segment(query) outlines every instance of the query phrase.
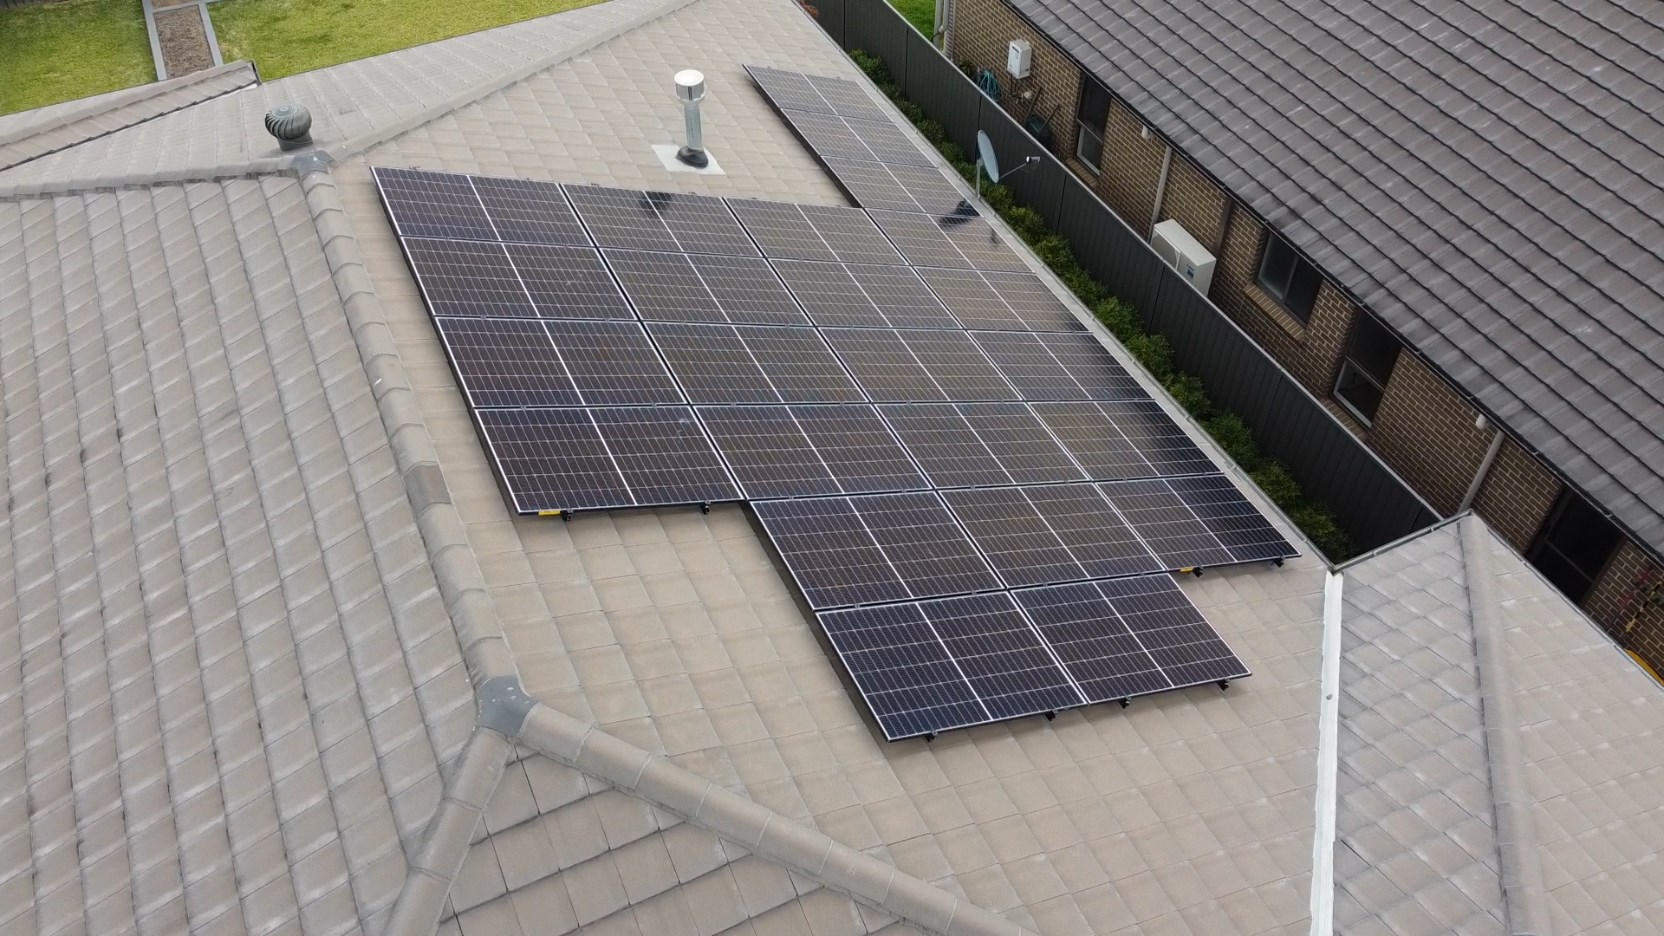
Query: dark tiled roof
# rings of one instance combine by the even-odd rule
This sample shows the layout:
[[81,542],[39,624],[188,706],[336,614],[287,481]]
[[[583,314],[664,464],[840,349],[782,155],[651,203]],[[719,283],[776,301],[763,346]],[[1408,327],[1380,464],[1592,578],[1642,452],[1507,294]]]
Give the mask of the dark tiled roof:
[[1664,553],[1664,187],[1664,18],[1657,0],[1162,0],[1011,0],[1015,7],[1185,152],[1645,542]]

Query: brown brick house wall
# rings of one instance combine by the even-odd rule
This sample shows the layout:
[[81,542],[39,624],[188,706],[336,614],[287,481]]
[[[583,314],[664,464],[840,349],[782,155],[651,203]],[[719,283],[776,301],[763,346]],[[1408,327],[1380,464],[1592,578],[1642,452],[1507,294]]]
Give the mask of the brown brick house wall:
[[1586,611],[1622,644],[1644,658],[1658,671],[1664,672],[1664,571],[1652,562],[1631,542],[1623,541],[1584,602]]
[[[979,68],[989,68],[999,77],[1003,95],[1002,106],[1015,117],[1026,117],[1032,104],[1018,96],[1024,90],[1035,91],[1032,108],[1044,117],[1057,110],[1050,120],[1057,154],[1061,156],[1075,153],[1076,115],[1081,73],[1078,66],[1000,0],[961,0],[956,5],[948,55],[956,63],[968,60]],[[1028,40],[1032,49],[1030,77],[1019,83],[1006,70],[1008,42],[1015,39]],[[1071,159],[1072,170],[1080,166]]]
[[1474,426],[1479,414],[1420,359],[1404,352],[1397,361],[1378,412],[1366,437],[1372,446],[1443,515],[1455,512],[1479,467],[1491,440],[1491,431]]
[[1095,181],[1098,192],[1134,231],[1145,237],[1149,235],[1151,218],[1155,209],[1155,193],[1159,182],[1161,166],[1167,150],[1165,143],[1154,133],[1144,138],[1143,125],[1119,100],[1112,102],[1108,116],[1102,174]]
[[1473,503],[1473,508],[1505,541],[1522,553],[1529,547],[1559,495],[1562,485],[1552,472],[1510,439],[1504,442]]
[[1211,182],[1199,169],[1175,152],[1170,167],[1162,204],[1156,220],[1175,219],[1203,246],[1216,253],[1223,234],[1221,226],[1224,221],[1228,202],[1226,194]]

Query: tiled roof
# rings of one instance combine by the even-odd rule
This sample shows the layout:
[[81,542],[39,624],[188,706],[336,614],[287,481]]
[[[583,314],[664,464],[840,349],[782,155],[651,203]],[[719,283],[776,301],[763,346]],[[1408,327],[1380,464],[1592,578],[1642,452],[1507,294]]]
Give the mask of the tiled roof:
[[[741,63],[761,62],[858,77],[850,63],[792,4],[770,0],[673,0],[610,39],[578,27],[583,54],[454,92],[457,102],[318,134],[337,161],[288,164],[303,175],[159,184],[156,174],[221,174],[191,147],[158,147],[122,190],[0,197],[0,365],[9,505],[0,533],[0,685],[11,733],[0,778],[0,930],[442,933],[828,934],[1306,933],[1309,924],[1324,569],[1316,559],[1212,572],[1182,584],[1256,672],[1225,692],[1204,688],[890,745],[874,734],[740,507],[588,514],[567,522],[510,516],[374,191],[367,167],[390,164],[825,203],[841,196],[742,74]],[[1355,567],[1348,658],[1382,675],[1349,683],[1342,840],[1382,850],[1370,867],[1340,861],[1347,921],[1400,920],[1370,870],[1428,907],[1448,894],[1399,874],[1441,856],[1438,837],[1385,841],[1426,803],[1409,780],[1440,776],[1405,740],[1442,739],[1437,755],[1469,772],[1446,791],[1465,811],[1474,922],[1502,918],[1482,876],[1507,877],[1480,832],[1494,757],[1472,758],[1471,675],[1454,554],[1432,533]],[[1656,877],[1658,772],[1631,747],[1658,749],[1659,694],[1535,575],[1493,543],[1537,833],[1557,919],[1649,922],[1656,905],[1613,903]],[[681,128],[668,76],[687,65],[706,71],[705,135],[725,174],[667,173],[651,150]],[[452,59],[442,44],[409,53],[432,68]],[[1432,641],[1438,661],[1413,652],[1397,631]],[[1361,702],[1392,690],[1377,708],[1404,723],[1373,721]],[[1365,607],[1366,585],[1409,610]],[[361,73],[399,74],[401,52]]]
[[1011,0],[1012,5],[1198,164],[1228,188],[1656,552],[1664,553],[1664,202],[1658,179],[1664,174],[1664,25],[1652,0],[1414,3],[1350,0],[1203,3],[1198,0]]

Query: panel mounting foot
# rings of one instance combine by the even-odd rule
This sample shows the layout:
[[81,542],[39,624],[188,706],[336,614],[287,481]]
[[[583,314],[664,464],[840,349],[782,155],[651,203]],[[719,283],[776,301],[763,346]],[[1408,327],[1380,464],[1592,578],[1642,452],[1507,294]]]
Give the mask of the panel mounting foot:
[[1227,689],[1229,684],[1229,680],[1219,680],[1217,684],[1222,691]]
[[1055,720],[1056,712],[1047,712],[1043,714],[1047,721],[1051,721]]
[[1119,700],[1118,700],[1121,708],[1125,709],[1131,704],[1129,699],[1124,698]]

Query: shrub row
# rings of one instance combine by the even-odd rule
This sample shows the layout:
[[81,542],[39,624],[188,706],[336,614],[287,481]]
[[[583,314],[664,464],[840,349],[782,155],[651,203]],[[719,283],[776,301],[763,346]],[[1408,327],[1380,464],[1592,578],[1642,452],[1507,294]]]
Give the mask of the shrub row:
[[[1009,188],[984,181],[983,198],[1099,320],[1245,472],[1332,561],[1338,562],[1352,555],[1351,541],[1328,508],[1308,500],[1286,466],[1262,453],[1247,423],[1237,414],[1213,404],[1200,378],[1174,367],[1171,348],[1165,336],[1146,331],[1137,310],[1113,295],[1081,266],[1066,238],[1048,229],[1042,217],[1032,209],[1016,204]],[[978,168],[947,135],[944,127],[903,96],[882,60],[859,50],[852,50],[851,57],[968,182],[974,182]]]

